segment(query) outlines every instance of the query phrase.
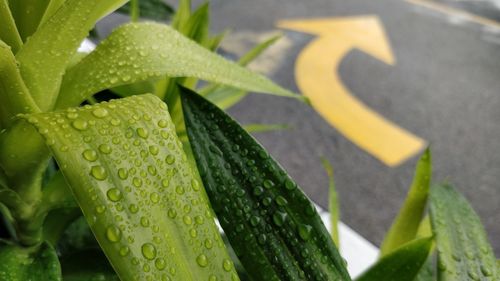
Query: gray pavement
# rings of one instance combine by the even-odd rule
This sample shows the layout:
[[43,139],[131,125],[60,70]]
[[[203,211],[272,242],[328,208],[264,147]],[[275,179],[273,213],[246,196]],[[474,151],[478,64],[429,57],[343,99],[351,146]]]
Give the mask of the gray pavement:
[[[353,94],[382,115],[430,142],[434,160],[434,182],[446,180],[454,184],[471,202],[485,224],[496,253],[500,253],[500,29],[469,22],[398,0],[353,0],[349,1],[333,0],[230,0],[212,0],[213,31],[221,31],[229,27],[236,33],[253,34],[267,33],[275,29],[275,21],[283,19],[351,16],[370,14],[378,15],[383,23],[397,59],[396,66],[390,66],[360,51],[354,50],[345,57],[340,67],[340,76]],[[229,111],[243,123],[287,123],[293,125],[294,130],[259,134],[258,138],[264,145],[284,166],[314,200],[323,206],[327,205],[327,178],[320,163],[320,156],[326,156],[334,165],[336,181],[340,195],[342,220],[378,246],[404,198],[411,181],[417,157],[395,168],[389,168],[353,144],[327,123],[312,109],[292,100],[262,95],[251,95]],[[286,32],[287,39],[292,43],[286,50],[284,59],[275,59],[280,65],[270,73],[273,79],[290,89],[298,91],[295,84],[293,71],[296,56],[314,37],[302,33]]]
[[[274,23],[281,19],[377,15],[382,21],[397,60],[396,66],[390,66],[358,50],[351,51],[342,61],[339,72],[344,83],[356,97],[387,118],[428,141],[432,147],[434,166],[433,180],[437,182],[445,180],[453,184],[469,199],[485,225],[496,254],[500,254],[500,27],[475,23],[456,15],[445,14],[400,0],[307,0],[211,0],[213,31],[219,32],[231,27],[233,34],[223,46],[227,52],[241,53],[257,40],[277,30]],[[327,178],[320,163],[320,157],[324,156],[332,162],[341,203],[342,220],[378,246],[404,199],[412,178],[417,156],[395,168],[388,167],[356,146],[328,124],[311,108],[291,99],[252,94],[229,111],[243,123],[287,123],[293,126],[292,130],[256,134],[257,138],[300,184],[309,196],[323,207],[327,206]],[[286,37],[257,66],[279,83],[290,89],[298,91],[294,78],[294,66],[297,55],[314,37],[305,34],[285,31]],[[500,13],[486,8],[485,15],[494,20]]]

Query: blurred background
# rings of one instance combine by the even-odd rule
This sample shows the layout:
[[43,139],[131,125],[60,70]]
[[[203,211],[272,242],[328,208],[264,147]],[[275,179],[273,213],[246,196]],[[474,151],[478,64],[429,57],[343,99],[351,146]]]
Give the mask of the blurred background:
[[[281,32],[283,37],[250,66],[255,70],[264,73],[285,87],[311,96],[313,103],[331,99],[336,102],[340,91],[345,98],[332,105],[324,101],[321,109],[306,106],[295,100],[265,95],[252,94],[228,111],[243,123],[287,124],[290,129],[254,134],[258,139],[297,181],[311,198],[323,207],[327,207],[328,179],[319,159],[324,156],[333,164],[341,208],[341,219],[378,247],[402,203],[411,182],[416,162],[422,150],[430,144],[433,155],[433,182],[451,182],[468,198],[485,225],[496,254],[500,256],[500,0],[349,0],[210,0],[213,32],[232,30],[222,44],[221,53],[230,58],[236,58],[264,39]],[[319,32],[314,34],[279,28],[278,22],[286,20],[302,23],[323,18]],[[119,23],[127,21],[126,16],[112,15],[97,25],[99,34],[106,35]],[[296,61],[301,57],[313,57],[318,65],[326,65],[326,73]],[[374,124],[372,119],[361,118],[369,110],[383,123]],[[309,47],[326,38],[329,43],[315,49]],[[313,87],[306,81],[316,77],[319,83]],[[343,121],[334,115],[349,113]],[[387,150],[401,151],[388,156]],[[367,128],[372,128],[374,132],[363,134]],[[167,1],[175,8],[177,1]],[[195,5],[203,2],[193,1]]]

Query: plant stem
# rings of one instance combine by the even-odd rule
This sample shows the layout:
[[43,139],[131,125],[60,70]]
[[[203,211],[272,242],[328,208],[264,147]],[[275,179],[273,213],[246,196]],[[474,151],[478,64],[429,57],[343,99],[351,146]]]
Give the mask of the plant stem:
[[130,12],[131,21],[133,22],[137,22],[140,16],[139,0],[131,0],[130,3],[131,7]]

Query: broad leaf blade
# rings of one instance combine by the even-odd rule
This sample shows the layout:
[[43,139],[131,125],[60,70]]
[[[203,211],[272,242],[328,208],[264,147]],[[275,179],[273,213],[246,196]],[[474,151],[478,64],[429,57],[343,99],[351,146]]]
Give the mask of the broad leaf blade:
[[432,170],[431,161],[431,153],[428,148],[423,154],[419,160],[417,166],[413,182],[409,190],[405,201],[384,240],[381,247],[381,257],[389,253],[403,244],[412,240],[416,237],[419,226],[423,218],[428,196]]
[[7,244],[6,242],[0,241],[0,280],[19,281],[31,280],[32,281],[62,281],[60,264],[55,250],[47,243],[43,243],[39,246],[32,248],[23,248],[13,244]]
[[190,90],[182,87],[181,96],[187,131],[200,174],[220,223],[240,260],[248,272],[256,280],[350,280],[345,265],[312,203],[285,172],[253,138],[237,123],[214,105]]
[[10,0],[6,2],[8,2],[13,16],[15,20],[20,35],[24,41],[35,32],[50,0]]
[[18,31],[13,17],[10,10],[8,0],[0,0],[0,26],[3,28],[0,28],[0,40],[3,41],[12,48],[12,52],[15,53],[19,50],[23,43]]
[[117,29],[92,52],[78,64],[67,71],[61,89],[61,95],[57,103],[58,109],[76,105],[99,91],[117,86],[165,76],[178,77],[193,77],[213,82],[229,85],[246,90],[299,98],[303,97],[285,90],[262,76],[232,63],[189,40],[170,27],[154,23],[139,23],[125,25]]
[[495,281],[499,279],[499,273],[496,267],[496,260],[486,234],[479,218],[463,196],[447,184],[432,186],[430,194],[430,215],[433,229],[436,239],[438,254],[438,280],[447,281],[464,281],[468,280]]
[[102,17],[120,6],[128,0],[67,0],[60,7],[30,38],[16,55],[16,57],[19,63],[22,76],[35,101],[43,111],[51,109],[55,102],[64,71],[83,40],[98,20]]
[[364,273],[355,280],[357,281],[410,281],[415,279],[428,257],[432,242],[432,238],[422,238],[410,242],[403,245],[381,259]]
[[187,161],[164,103],[153,95],[144,95],[58,112],[30,115],[28,121],[34,125],[45,138],[76,198],[96,238],[122,281],[135,280],[160,280],[167,277],[177,280],[201,280],[213,274],[220,280],[228,280],[235,273],[215,224],[204,192],[193,176],[193,172]]

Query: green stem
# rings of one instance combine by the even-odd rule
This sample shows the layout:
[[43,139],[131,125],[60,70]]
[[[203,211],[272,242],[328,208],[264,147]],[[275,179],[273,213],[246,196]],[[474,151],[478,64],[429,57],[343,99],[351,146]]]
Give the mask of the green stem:
[[131,21],[133,22],[137,22],[140,16],[139,0],[131,0],[130,3],[131,7],[130,12]]

